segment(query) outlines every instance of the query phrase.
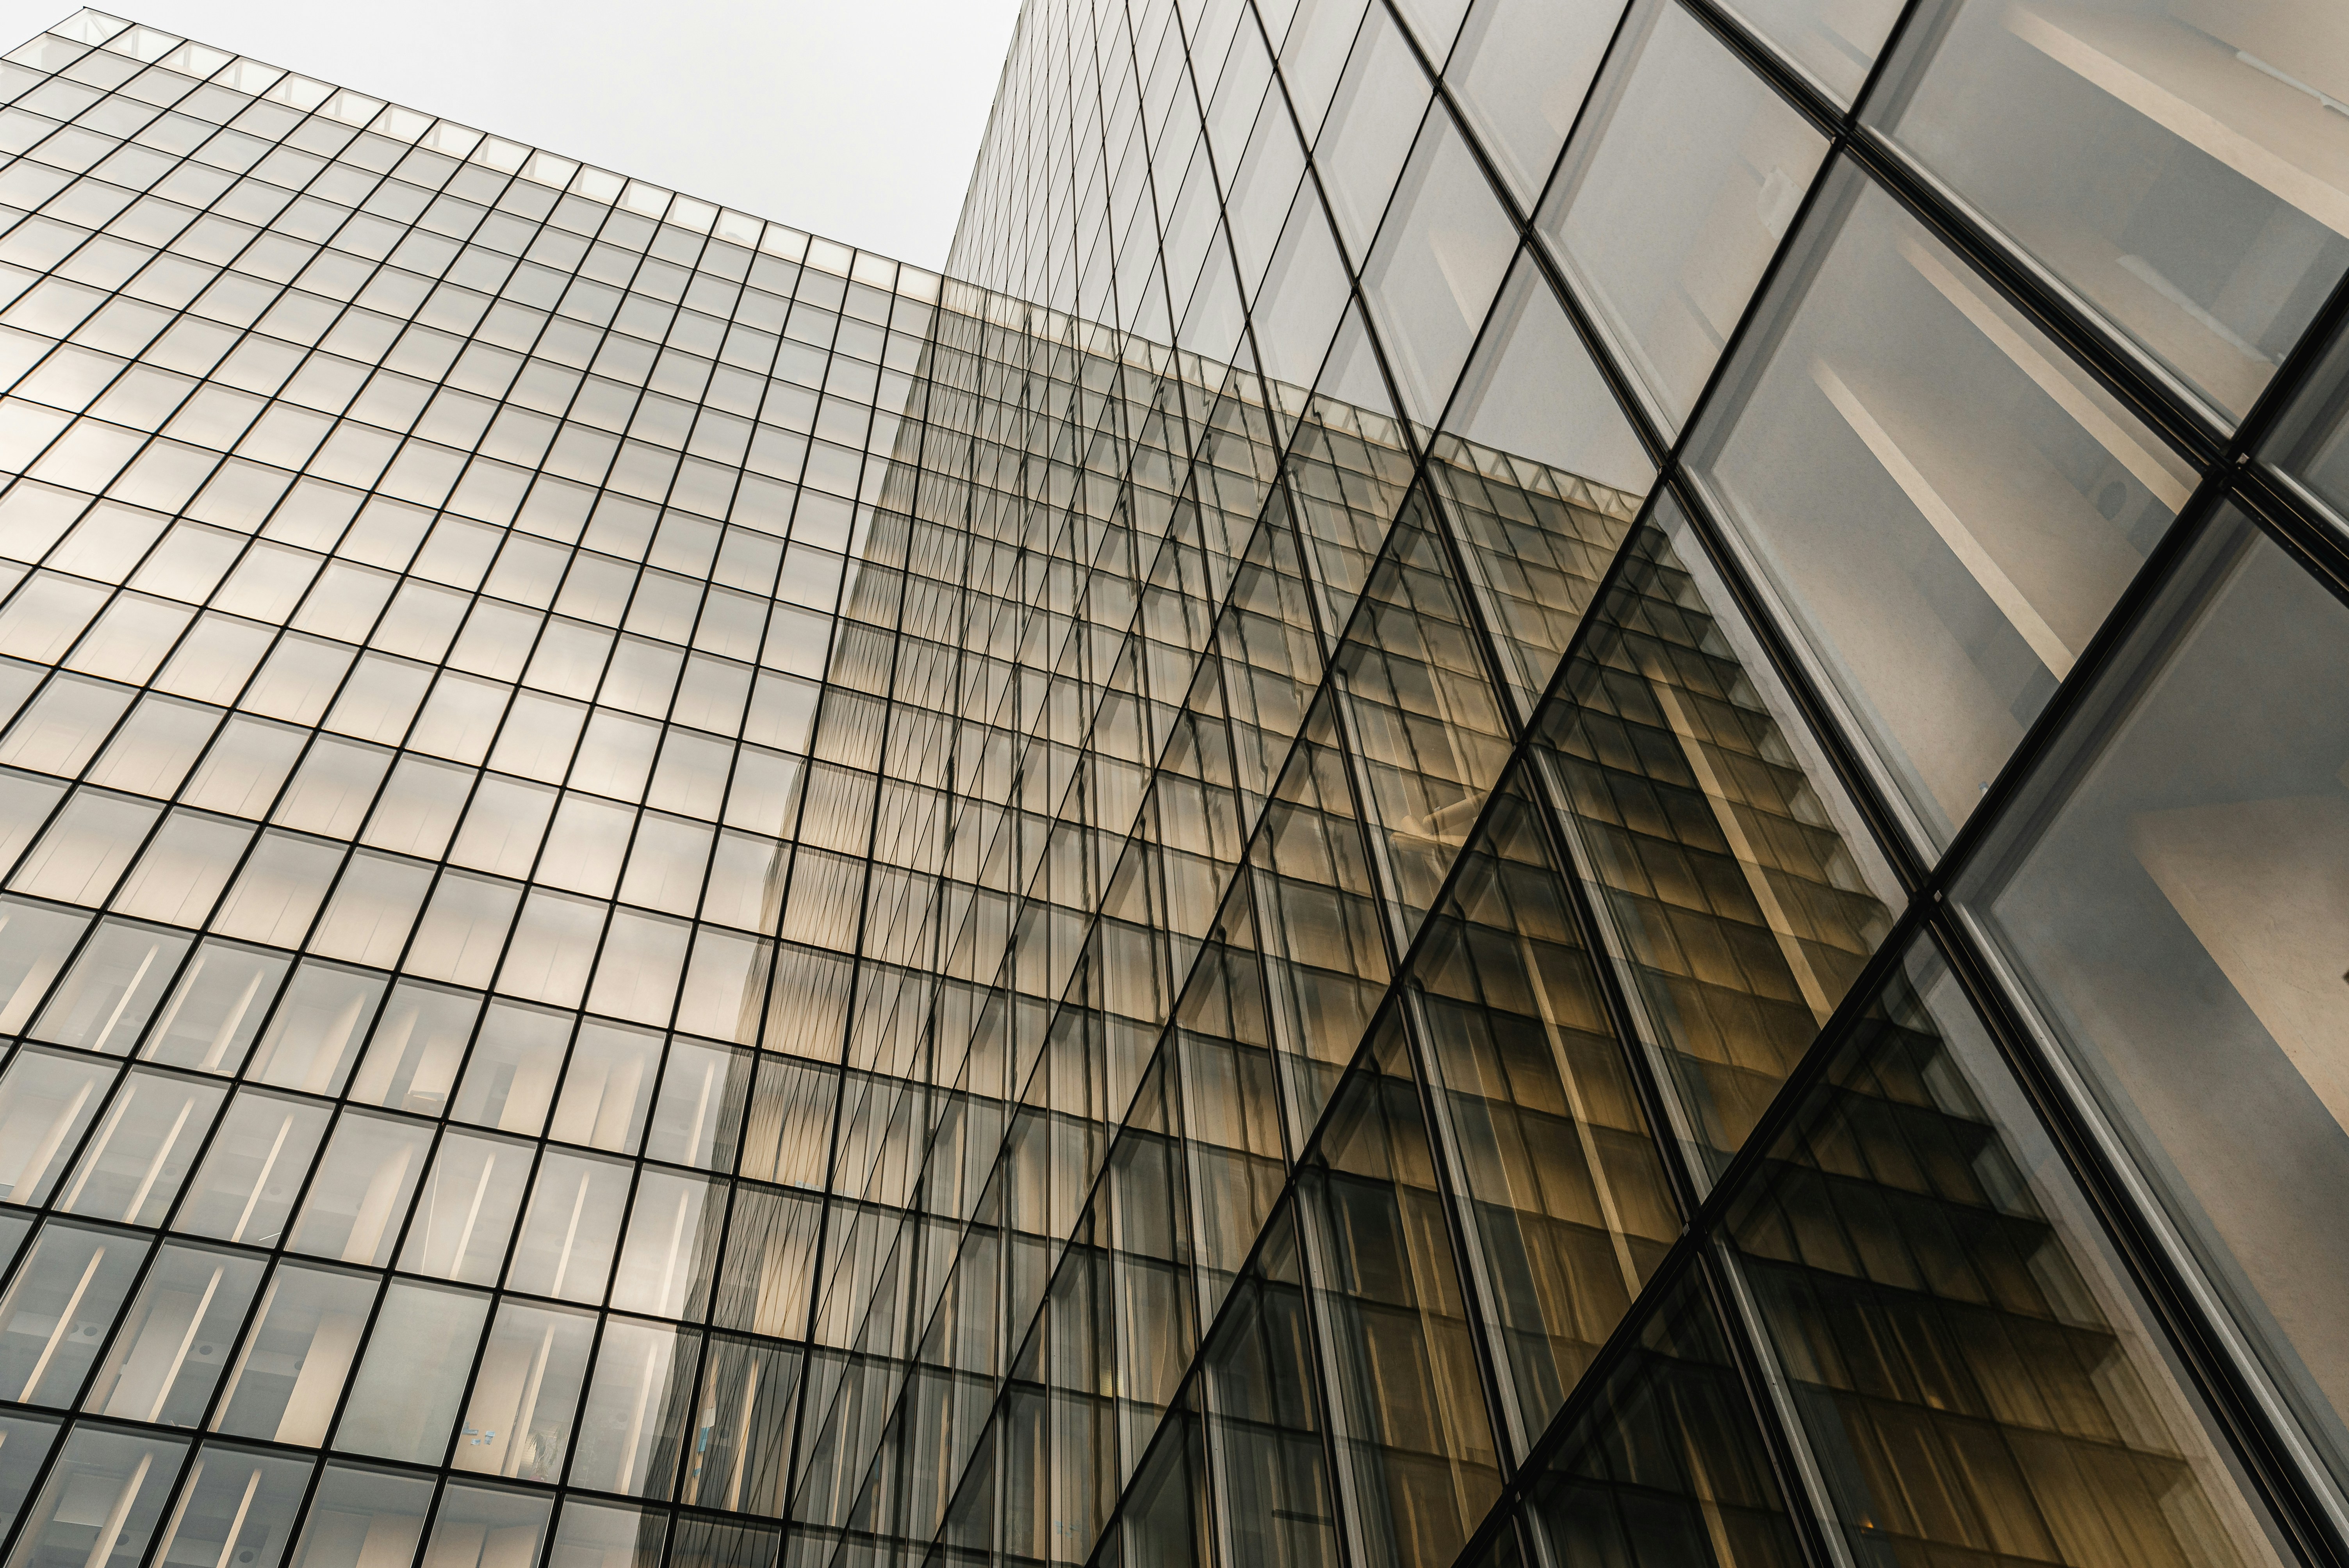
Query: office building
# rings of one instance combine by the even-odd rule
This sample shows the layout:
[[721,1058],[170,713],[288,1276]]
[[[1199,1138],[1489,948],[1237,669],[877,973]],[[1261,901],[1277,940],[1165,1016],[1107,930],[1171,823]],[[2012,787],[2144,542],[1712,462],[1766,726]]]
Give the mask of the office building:
[[78,12],[0,66],[0,1568],[742,1568],[921,1564],[1867,1568],[2349,1564],[2349,30],[2313,0],[1029,0],[943,276],[108,15]]

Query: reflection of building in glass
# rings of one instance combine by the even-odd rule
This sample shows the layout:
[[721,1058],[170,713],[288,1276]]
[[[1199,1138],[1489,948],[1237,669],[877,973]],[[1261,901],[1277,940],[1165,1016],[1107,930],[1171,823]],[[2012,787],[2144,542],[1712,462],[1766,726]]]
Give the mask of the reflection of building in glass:
[[2349,735],[2334,716],[2348,641],[2349,35],[2313,3],[1610,0],[1032,0],[1015,37],[945,277],[92,12],[0,59],[0,1568],[802,1568],[821,1563],[1915,1565],[2349,1564],[2349,1256],[2336,1212],[2349,1184]]

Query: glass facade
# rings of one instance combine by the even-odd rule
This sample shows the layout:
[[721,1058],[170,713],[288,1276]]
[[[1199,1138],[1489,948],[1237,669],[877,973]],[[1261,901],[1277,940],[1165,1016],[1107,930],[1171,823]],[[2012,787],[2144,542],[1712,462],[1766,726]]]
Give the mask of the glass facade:
[[2276,1568],[2349,1564],[2349,29],[2317,0],[1028,0],[942,275],[110,16],[81,11],[0,62],[0,1568],[822,1568],[1049,1563],[1120,1568]]

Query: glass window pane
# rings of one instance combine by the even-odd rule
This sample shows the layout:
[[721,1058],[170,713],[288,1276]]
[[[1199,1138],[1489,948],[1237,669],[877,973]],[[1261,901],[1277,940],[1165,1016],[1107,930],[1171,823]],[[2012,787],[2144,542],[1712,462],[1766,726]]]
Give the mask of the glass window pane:
[[0,1414],[0,1449],[10,1454],[9,1463],[0,1467],[0,1519],[14,1524],[27,1500],[64,1423],[59,1419],[29,1414]]
[[469,1134],[451,1129],[442,1136],[403,1247],[399,1265],[402,1270],[484,1285],[494,1284],[504,1264],[508,1243],[518,1214],[533,1151],[530,1145]]
[[808,1314],[816,1287],[814,1256],[824,1204],[818,1196],[738,1183],[712,1317],[716,1324],[780,1337],[802,1338],[808,1331]]
[[1399,7],[1425,51],[1440,69],[1449,51],[1469,0],[1399,0]]
[[1261,367],[1268,379],[1294,388],[1310,386],[1318,375],[1348,299],[1349,279],[1330,227],[1324,205],[1309,184],[1299,191],[1256,292],[1252,324]]
[[0,1301],[0,1393],[16,1403],[63,1407],[73,1405],[149,1251],[149,1240],[142,1235],[52,1220],[45,1225]]
[[630,1169],[626,1162],[585,1157],[550,1149],[541,1156],[531,1198],[509,1273],[508,1286],[533,1294],[593,1304],[603,1300],[613,1263],[630,1185]]
[[1547,1540],[1557,1561],[1572,1563],[1669,1562],[1685,1568],[1789,1568],[1804,1560],[1744,1387],[1701,1280],[1692,1270],[1654,1303],[1629,1353],[1616,1362],[1530,1487],[1526,1521]]
[[1567,835],[1592,883],[1593,913],[1631,982],[1628,998],[1680,1109],[1677,1128],[1699,1182],[1708,1182],[1735,1152],[1889,930],[1904,892],[1743,619],[1710,558],[1669,495],[1625,548],[1630,553],[1561,685],[1568,701],[1553,707],[1536,736]]
[[163,1547],[155,1561],[162,1568],[274,1568],[285,1557],[313,1467],[309,1460],[213,1441],[204,1443],[198,1455]]
[[679,1501],[702,1507],[775,1516],[782,1514],[787,1504],[788,1466],[801,1357],[800,1349],[713,1334],[704,1357],[702,1385],[694,1417],[695,1439],[686,1463]]
[[1452,1562],[1498,1492],[1497,1455],[1479,1378],[1462,1281],[1454,1268],[1430,1141],[1400,1030],[1390,1027],[1372,1048],[1372,1060],[1342,1088],[1302,1205],[1310,1263],[1334,1368],[1339,1455],[1365,1517],[1359,1560],[1396,1568],[1438,1568]]
[[753,1053],[723,1045],[681,1037],[673,1039],[646,1138],[646,1155],[671,1162],[722,1171],[732,1169],[740,1141],[756,1065]]
[[62,1189],[58,1206],[67,1212],[157,1227],[172,1206],[226,1091],[224,1085],[140,1068],[126,1075],[71,1179]]
[[2245,414],[2349,264],[2349,60],[2333,8],[2316,0],[2137,0],[2087,6],[2042,0],[2013,4],[1949,0],[1910,29],[1931,45],[1907,67],[1909,84],[1875,112],[1924,163],[2230,420]]
[[1424,945],[1411,977],[1438,1121],[1453,1153],[1469,1231],[1492,1304],[1486,1340],[1499,1350],[1521,1443],[1538,1437],[1682,1230],[1681,1214],[1575,923],[1567,888],[1522,776],[1511,776]]
[[502,1000],[492,1003],[485,1016],[450,1113],[459,1119],[525,1135],[538,1135],[544,1126],[574,1020],[572,1015]]
[[570,1480],[573,1485],[658,1499],[669,1497],[678,1457],[687,1439],[700,1336],[694,1331],[614,1317],[606,1322],[580,1425],[580,1438]]
[[236,1073],[249,1052],[291,964],[285,956],[208,939],[197,950],[162,1008],[140,1053],[143,1059],[222,1074]]
[[413,1558],[434,1490],[431,1480],[338,1460],[327,1466],[310,1505],[293,1568],[404,1568]]
[[189,1444],[185,1442],[84,1425],[74,1431],[23,1524],[7,1568],[137,1568],[154,1537]]
[[1314,1125],[1358,1047],[1389,973],[1377,892],[1342,754],[1337,748],[1333,710],[1325,697],[1309,719],[1270,802],[1251,852],[1253,891],[1266,961],[1267,986],[1275,1016],[1275,1040],[1292,1140],[1301,1140]]
[[1209,1486],[1197,1418],[1186,1410],[1180,1410],[1162,1427],[1141,1460],[1134,1479],[1102,1551],[1103,1559],[1140,1568],[1189,1568],[1212,1560],[1206,1540],[1211,1534]]
[[376,1294],[377,1277],[285,1263],[273,1276],[232,1374],[213,1425],[218,1431],[314,1448],[323,1445]]
[[593,1315],[534,1307],[510,1299],[502,1305],[491,1330],[460,1428],[453,1463],[460,1470],[550,1482],[559,1480],[570,1446],[595,1328]]
[[481,1003],[478,995],[405,979],[393,987],[350,1093],[354,1101],[435,1117],[446,1105]]
[[432,1138],[430,1126],[347,1110],[338,1121],[305,1196],[287,1244],[308,1253],[381,1267],[388,1264],[411,1199],[420,1179]]
[[625,1506],[595,1501],[574,1496],[566,1500],[555,1529],[547,1568],[660,1568],[668,1514],[658,1511],[645,1511]]
[[[546,1132],[551,1139],[631,1154],[640,1141],[659,1066],[662,1038],[658,1034],[591,1021],[581,1027],[565,1072],[563,1088]],[[662,988],[664,1014],[674,989],[673,980]],[[606,968],[614,962],[607,944]]]
[[1270,1233],[1202,1357],[1201,1403],[1207,1412],[1205,1435],[1211,1465],[1226,1504],[1221,1511],[1226,1562],[1276,1564],[1282,1568],[1324,1568],[1340,1561],[1336,1501],[1319,1411],[1321,1402],[1292,1210],[1285,1209],[1271,1221]]
[[1362,257],[1379,226],[1431,90],[1404,36],[1382,7],[1370,9],[1335,96],[1316,154],[1337,230],[1350,255]]
[[1942,845],[1963,821],[2189,495],[2191,472],[2150,432],[1892,201],[1847,166],[1837,173],[1762,343],[1767,358],[1739,372],[1739,397],[1718,407],[1697,438],[1697,459],[1758,568],[1890,773],[1927,846]]
[[384,990],[385,976],[308,959],[300,965],[282,997],[247,1070],[261,1080],[316,1094],[339,1093],[374,1016]]
[[81,1136],[97,1117],[116,1075],[111,1064],[39,1049],[20,1048],[0,1076],[0,1181],[10,1202],[28,1206],[43,1203],[57,1186]]
[[1516,234],[1456,126],[1441,108],[1430,113],[1404,170],[1361,277],[1409,416],[1427,424],[1440,417],[1516,250]]
[[[1155,1134],[1159,1118],[1154,1111],[1159,1080],[1153,1077],[1142,1088],[1133,1125],[1112,1150],[1103,1188],[1096,1193],[1093,1220],[1077,1220],[1074,1227],[1105,1246],[1112,1329],[1109,1353],[1116,1425],[1124,1437],[1122,1458],[1138,1451],[1176,1398],[1184,1371],[1198,1344],[1199,1326],[1189,1307],[1195,1290],[1189,1280],[1178,1175],[1170,1140]],[[1028,1226],[1060,1228],[1045,1212],[1028,1222]]]
[[680,1514],[670,1555],[671,1568],[776,1568],[784,1532],[777,1525],[714,1519],[705,1515]]
[[422,1557],[422,1568],[535,1568],[552,1512],[552,1500],[541,1493],[453,1483],[445,1490],[436,1511],[431,1536]]
[[1677,4],[1657,0],[1635,13],[1546,204],[1540,223],[1667,431],[1681,427],[1826,155],[1826,139]]
[[726,1205],[727,1185],[647,1168],[639,1178],[631,1220],[612,1290],[612,1305],[621,1309],[671,1317],[698,1318],[706,1312]]
[[348,1401],[336,1429],[335,1445],[338,1449],[426,1464],[439,1464],[446,1453],[488,1310],[489,1297],[473,1293],[394,1280],[379,1309],[364,1357],[352,1379]]
[[2085,1073],[2266,1364],[2336,1470],[2349,1476],[2349,1340],[2335,1305],[2349,1284],[2349,1248],[2332,1217],[2349,1171],[2349,1083],[2341,1068],[2345,986],[2334,951],[2349,934],[2339,871],[2349,850],[2349,732],[2332,705],[2306,699],[2349,674],[2349,609],[2240,518],[2224,516],[2195,550],[2119,672],[2096,693],[2013,834],[1990,853],[1960,893]]
[[1516,261],[1445,420],[1446,432],[1478,446],[1640,498],[1654,481],[1655,468],[1588,349],[1530,254],[1521,253]]
[[1389,552],[1364,593],[1365,614],[1334,662],[1343,677],[1340,710],[1365,774],[1367,801],[1384,842],[1384,861],[1398,900],[1400,946],[1415,932],[1507,758],[1507,724],[1467,632],[1470,611],[1434,531],[1441,525],[1423,490],[1409,500],[1389,539]]
[[1167,1145],[1166,1158],[1188,1166],[1191,1247],[1200,1322],[1209,1321],[1246,1259],[1282,1185],[1285,1171],[1268,1014],[1247,889],[1237,888],[1206,940],[1175,1013],[1176,1032],[1137,1097],[1143,1105],[1169,1093],[1169,1080],[1180,1085],[1179,1140],[1167,1142],[1154,1121],[1143,1126],[1131,1115],[1126,1137],[1142,1145]]
[[99,1415],[188,1428],[199,1424],[228,1366],[230,1350],[264,1273],[264,1261],[253,1255],[181,1243],[168,1243],[160,1250],[82,1407]]
[[1847,105],[1857,98],[1902,10],[1897,0],[1729,0],[1725,7],[1793,62],[1833,99]]
[[331,1119],[330,1107],[250,1088],[239,1091],[222,1119],[173,1226],[176,1230],[258,1245],[274,1245],[282,1235],[294,1202]]
[[1961,989],[1923,938],[1881,992],[1733,1208],[1727,1227],[1806,1426],[1846,1539],[1855,1555],[1961,1553],[2085,1567],[2110,1563],[2272,1565],[2280,1562],[2168,1352],[2144,1317],[2099,1226]]
[[112,920],[101,923],[32,1030],[34,1037],[85,1049],[117,1054],[127,1054],[160,1004],[190,942],[183,934]]
[[1445,73],[1466,119],[1492,153],[1522,207],[1530,210],[1537,200],[1619,21],[1622,6],[1603,3],[1560,7],[1544,0],[1481,0],[1468,17]]
[[[0,1031],[22,1030],[62,970],[88,916],[18,899],[0,899],[0,921],[5,921],[9,938],[0,948]],[[0,775],[0,847],[14,852],[28,841],[57,798],[47,789],[12,775]],[[21,812],[21,821],[6,820]]]

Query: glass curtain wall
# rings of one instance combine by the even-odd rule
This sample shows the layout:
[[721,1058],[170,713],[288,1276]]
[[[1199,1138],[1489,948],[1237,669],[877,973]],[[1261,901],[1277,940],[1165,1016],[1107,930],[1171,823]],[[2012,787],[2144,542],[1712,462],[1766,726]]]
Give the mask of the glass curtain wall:
[[2338,26],[2315,5],[1433,0],[1031,0],[1021,15],[945,277],[90,11],[0,61],[0,1516],[5,1568],[803,1568],[868,1563],[2063,1565],[2349,1563],[2338,1229],[2337,791],[2323,676],[2344,644],[2343,270]]

